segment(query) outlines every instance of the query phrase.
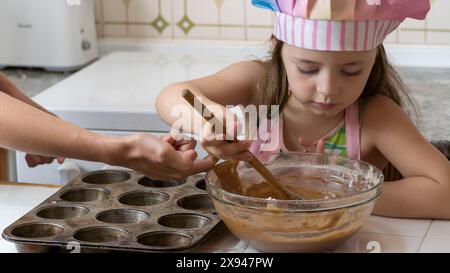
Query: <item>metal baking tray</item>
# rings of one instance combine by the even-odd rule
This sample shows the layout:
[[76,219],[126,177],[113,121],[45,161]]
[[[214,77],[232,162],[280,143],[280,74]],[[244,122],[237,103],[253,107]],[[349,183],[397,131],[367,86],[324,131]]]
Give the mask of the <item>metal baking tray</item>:
[[204,242],[221,222],[215,211],[212,200],[207,193],[203,174],[192,175],[183,181],[163,181],[153,180],[141,174],[132,171],[116,170],[104,170],[87,173],[74,179],[61,189],[4,230],[3,239],[15,243],[19,252],[134,252],[188,252]]

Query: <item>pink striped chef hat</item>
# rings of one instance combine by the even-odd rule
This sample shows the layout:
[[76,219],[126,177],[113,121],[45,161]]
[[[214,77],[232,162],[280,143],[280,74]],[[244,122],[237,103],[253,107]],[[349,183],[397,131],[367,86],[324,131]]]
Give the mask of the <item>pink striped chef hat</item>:
[[252,4],[258,7],[273,10],[276,15],[276,21],[274,25],[274,35],[279,39],[289,44],[308,49],[327,51],[359,51],[373,49],[382,43],[386,36],[396,29],[405,18],[424,19],[430,8],[429,0],[300,0],[252,0]]

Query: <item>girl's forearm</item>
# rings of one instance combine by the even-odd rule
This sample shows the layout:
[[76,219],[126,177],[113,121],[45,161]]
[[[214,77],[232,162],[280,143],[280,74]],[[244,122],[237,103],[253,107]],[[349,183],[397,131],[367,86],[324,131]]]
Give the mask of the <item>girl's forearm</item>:
[[96,134],[50,115],[5,94],[0,92],[0,146],[11,149],[19,150],[28,153],[51,156],[58,156],[110,163],[112,163],[116,155],[120,155],[125,144],[121,143],[122,139]]
[[205,123],[204,118],[195,111],[190,104],[186,102],[182,96],[182,91],[187,88],[199,98],[203,104],[219,118],[224,117],[224,107],[208,99],[199,93],[194,86],[191,86],[187,83],[182,83],[180,84],[173,84],[164,89],[157,98],[156,105],[158,113],[162,119],[164,121],[175,129],[188,133],[200,135],[202,134],[202,129]]
[[385,182],[383,186],[383,191],[377,202],[373,213],[382,216],[406,218],[421,218],[444,219],[450,219],[450,187],[448,181],[440,182],[424,177],[411,177],[392,182]]

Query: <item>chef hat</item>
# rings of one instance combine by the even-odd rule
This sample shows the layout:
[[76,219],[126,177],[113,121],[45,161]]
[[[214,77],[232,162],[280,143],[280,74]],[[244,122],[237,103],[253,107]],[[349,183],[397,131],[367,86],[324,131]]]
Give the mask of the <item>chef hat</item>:
[[386,36],[396,29],[405,18],[424,19],[430,8],[429,0],[309,0],[252,0],[253,5],[274,11],[276,20],[274,26],[274,34],[278,39],[295,46],[308,49],[327,51],[360,51],[373,49],[382,43]]

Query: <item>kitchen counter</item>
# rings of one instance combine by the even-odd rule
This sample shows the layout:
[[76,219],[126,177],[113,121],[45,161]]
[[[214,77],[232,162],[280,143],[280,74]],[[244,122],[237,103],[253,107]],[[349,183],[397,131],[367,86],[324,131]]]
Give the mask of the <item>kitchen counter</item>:
[[[428,140],[450,140],[450,68],[435,68],[413,67],[397,67],[398,72],[409,88],[414,99],[420,111],[420,115],[417,120],[419,123],[419,129]],[[0,71],[4,73],[26,94],[31,98],[71,75],[73,73],[67,73],[49,72],[37,69],[9,68]]]
[[0,70],[0,72],[4,73],[8,78],[12,80],[17,87],[24,92],[27,96],[32,97],[38,94],[44,90],[64,79],[71,75],[73,72],[49,72],[42,69],[12,68],[5,68],[7,69]]
[[[443,252],[450,253],[450,221],[403,219],[370,216],[368,221],[357,234],[344,244],[334,251],[337,252],[354,253],[379,252],[395,252],[416,253]],[[1,231],[18,219],[58,190],[58,186],[10,183],[0,182],[0,227]],[[226,227],[222,226],[202,245],[194,251],[199,252],[212,252],[253,253],[257,252],[247,243],[240,240],[230,233]],[[6,253],[17,252],[15,245],[0,238],[0,253]]]

